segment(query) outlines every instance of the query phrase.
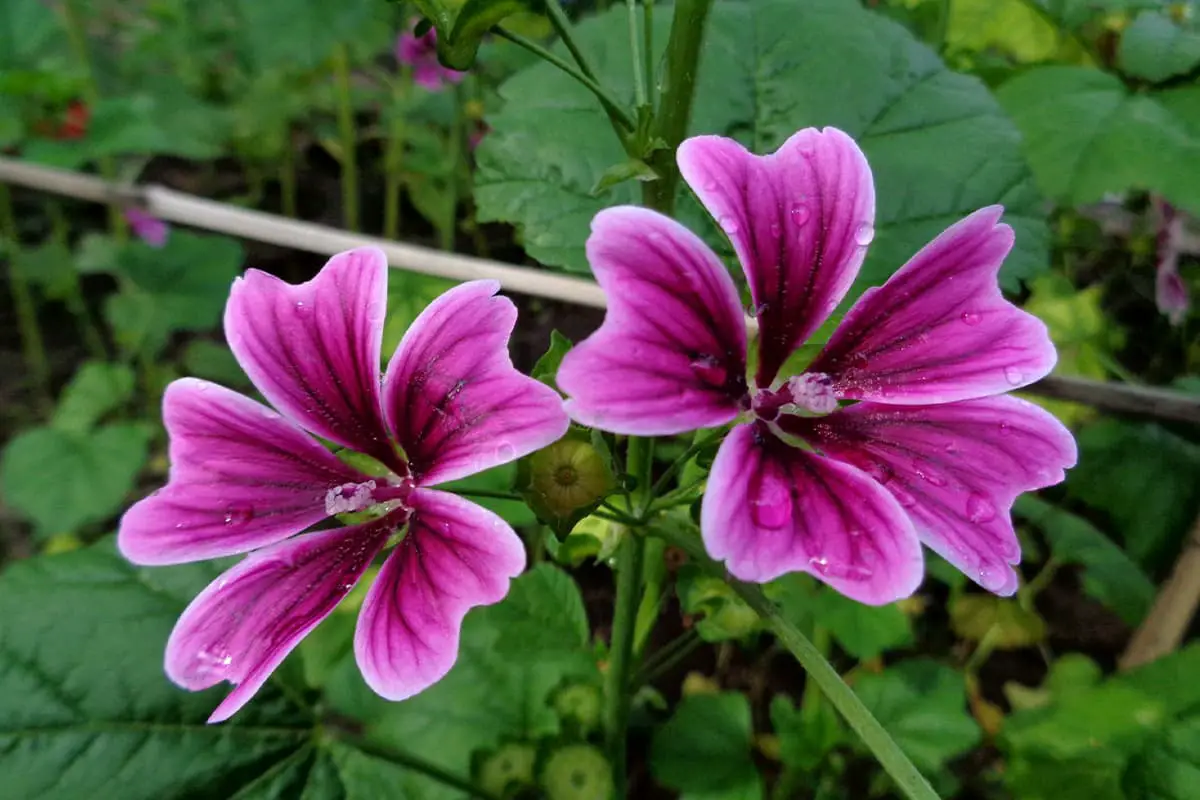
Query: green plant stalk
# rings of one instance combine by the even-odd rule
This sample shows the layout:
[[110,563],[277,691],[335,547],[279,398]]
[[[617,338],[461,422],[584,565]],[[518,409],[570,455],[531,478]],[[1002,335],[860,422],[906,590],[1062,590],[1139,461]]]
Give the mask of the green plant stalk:
[[0,234],[10,243],[7,259],[9,267],[9,283],[11,288],[24,360],[42,402],[48,405],[51,401],[50,376],[46,351],[37,315],[37,307],[32,290],[17,266],[20,245],[10,191],[7,184],[0,183]]
[[[810,681],[806,683],[801,702],[801,718],[809,724],[815,721],[819,713],[822,695],[814,681]],[[812,637],[812,643],[823,658],[827,659],[831,645],[831,635],[828,629],[818,624],[813,626]]]
[[648,684],[675,668],[690,655],[706,643],[693,628],[654,653],[655,658],[647,660],[635,679],[633,684],[640,686]]
[[465,97],[461,83],[455,89],[455,113],[450,135],[450,164],[447,179],[448,200],[446,210],[446,216],[439,227],[440,248],[451,253],[455,248],[462,173],[466,165],[465,157],[466,153],[464,132],[467,116],[464,109]]
[[[60,6],[65,29],[69,40],[71,49],[84,75],[83,89],[85,102],[93,112],[100,99],[99,91],[87,46],[87,40],[79,0],[65,0]],[[107,207],[110,229],[118,244],[123,244],[128,236],[128,224],[119,207],[114,203],[110,203]],[[111,184],[117,180],[117,170],[115,160],[110,156],[102,156],[97,160],[102,177]]]
[[[75,319],[86,347],[94,358],[107,359],[108,355],[104,339],[89,312],[85,301],[79,274],[72,265],[70,282],[65,300],[68,309]],[[69,228],[60,203],[52,198],[47,204],[52,226],[52,235],[67,253]]]
[[286,127],[285,145],[278,175],[280,186],[282,210],[284,215],[293,219],[298,217],[296,157],[294,142],[291,132],[290,122]]
[[[403,164],[406,130],[403,115],[395,112],[393,107],[393,114],[388,126],[384,160],[385,181],[383,235],[385,239],[394,240],[399,236],[401,220],[401,195],[403,184]],[[402,69],[399,77],[392,87],[393,106],[397,106],[408,96],[412,80],[412,69],[406,65]]]
[[661,178],[643,184],[644,204],[669,216],[673,214],[676,191],[680,176],[675,160],[675,151],[686,135],[692,109],[701,48],[707,20],[713,0],[678,0],[674,6],[672,26],[665,53],[665,63],[654,131],[667,145],[666,149],[655,152],[649,161]]
[[635,102],[638,107],[645,107],[648,103],[648,98],[646,82],[646,76],[640,51],[639,35],[636,11],[637,0],[626,0],[630,42],[635,88]]
[[654,0],[642,0],[643,16],[643,34],[644,42],[643,53],[645,61],[645,80],[647,86],[653,88],[655,75],[653,66],[654,52],[653,18]]
[[705,567],[713,574],[722,576],[734,591],[764,620],[782,646],[791,653],[876,758],[904,795],[911,800],[937,800],[938,796],[928,782],[848,685],[842,679],[814,644],[793,624],[782,616],[778,608],[757,585],[747,584],[727,576],[722,568],[708,557],[698,537],[664,527],[655,527],[650,532],[685,551],[696,563]]
[[357,232],[360,226],[358,202],[357,140],[351,91],[351,80],[348,50],[344,44],[339,44],[333,49],[332,66],[336,85],[337,117],[341,147],[341,184],[343,199],[343,215],[344,225],[348,230]]
[[558,0],[545,0],[545,12],[556,32],[565,45],[583,74],[592,80],[596,81],[596,75],[585,55],[575,39],[572,25],[562,8]]
[[722,429],[713,432],[697,440],[680,456],[669,466],[655,483],[651,491],[652,496],[657,497],[662,493],[675,473],[681,469],[688,461],[713,442],[721,437],[726,432]]
[[388,748],[358,737],[336,737],[343,743],[373,757],[393,763],[425,776],[435,781],[479,800],[499,800],[495,796],[475,784],[436,765],[410,754]]

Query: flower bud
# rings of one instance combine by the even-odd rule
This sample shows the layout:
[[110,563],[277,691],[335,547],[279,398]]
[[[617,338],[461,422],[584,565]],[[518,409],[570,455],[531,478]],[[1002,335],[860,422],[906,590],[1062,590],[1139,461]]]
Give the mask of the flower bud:
[[602,697],[598,686],[586,683],[571,683],[556,690],[552,698],[552,705],[559,719],[567,726],[572,727],[585,734],[598,728],[602,711]]
[[610,764],[602,752],[592,745],[576,744],[563,747],[550,754],[543,766],[540,783],[548,800],[609,800],[613,794],[614,788]]
[[518,485],[528,504],[541,520],[561,535],[567,533],[579,521],[596,508],[613,487],[613,475],[603,456],[583,434],[570,434],[566,437],[522,459],[519,466]]
[[513,790],[533,785],[534,779],[534,768],[537,752],[533,745],[521,742],[510,742],[502,745],[479,764],[477,772],[480,788],[490,795],[498,797],[508,796]]

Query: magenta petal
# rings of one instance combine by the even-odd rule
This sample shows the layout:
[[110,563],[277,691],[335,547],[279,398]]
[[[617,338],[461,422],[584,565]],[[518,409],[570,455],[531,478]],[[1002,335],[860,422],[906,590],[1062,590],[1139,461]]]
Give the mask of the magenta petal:
[[1003,208],[994,205],[975,212],[940,234],[882,286],[868,290],[849,312],[825,348],[808,370],[829,375],[839,396],[898,404],[944,403],[993,395],[1025,386],[1047,375],[1057,358],[1044,323],[1003,299],[997,280],[998,269],[1014,243],[1012,229],[998,222]]
[[566,355],[557,376],[558,386],[569,396],[568,411],[578,422],[613,432],[635,435],[670,435],[730,422],[739,411],[739,400],[745,396],[746,334],[742,311],[732,279],[715,255],[700,239],[677,222],[650,210],[627,206],[603,210],[595,217],[587,246],[589,262],[609,301],[603,326]]
[[1038,406],[1014,397],[995,397],[948,404],[902,407],[861,402],[822,419],[789,418],[786,430],[806,439],[830,456],[861,468],[884,486],[911,515],[921,540],[987,590],[1009,596],[1017,589],[1018,576],[1011,566],[1020,562],[1020,547],[1010,519],[1011,504],[1020,493],[1062,482],[1065,469],[1075,465],[1077,453],[1073,435],[1056,419]]
[[725,562],[730,573],[744,581],[767,582],[789,572],[806,571],[852,599],[877,606],[911,595],[923,578],[923,559],[918,537],[900,504],[868,477],[853,467],[786,444],[759,423],[736,426],[722,444],[710,472],[700,522],[708,554]]
[[419,489],[411,496],[415,510],[407,534],[386,561],[362,605],[354,644],[357,661],[368,685],[386,699],[400,700],[418,693],[444,677],[456,661],[462,620],[470,608],[496,603],[508,593],[510,581],[524,570],[525,554],[521,540],[505,522],[490,511],[454,495],[434,490]]
[[386,298],[386,257],[377,248],[359,248],[332,257],[313,280],[294,286],[259,270],[250,270],[234,284],[225,315],[225,331],[230,346],[253,383],[277,409],[317,435],[375,457],[399,471],[400,467],[387,438],[380,412],[379,391],[380,353]]
[[794,134],[775,153],[765,156],[752,155],[733,139],[705,135],[687,140],[679,147],[678,162],[684,178],[733,243],[749,282],[760,327],[760,361],[757,376],[758,386],[769,387],[785,360],[824,322],[848,291],[864,260],[866,248],[874,236],[875,198],[871,172],[864,156],[852,139],[836,128],[805,129]]
[[283,540],[326,517],[325,497],[330,488],[367,479],[339,460],[302,430],[267,407],[223,387],[196,379],[180,379],[169,385],[164,398],[164,420],[170,439],[171,472],[167,486],[132,506],[122,518],[118,536],[118,548],[132,562],[149,565],[181,563],[241,553]]
[[550,444],[566,432],[569,422],[558,394],[549,387],[516,371],[508,354],[508,343],[518,311],[508,298],[494,296],[500,285],[494,281],[474,281],[451,289],[428,306],[409,328],[390,362],[384,384],[385,406],[391,428],[404,450],[416,481],[428,485],[453,480],[511,461]]
[[188,606],[174,628],[167,645],[165,666],[169,679],[194,692],[227,680],[237,685],[210,717],[209,722],[224,721],[249,701],[289,652],[319,623],[356,584],[397,525],[395,520],[385,517],[367,524],[305,535],[256,552],[217,578]]

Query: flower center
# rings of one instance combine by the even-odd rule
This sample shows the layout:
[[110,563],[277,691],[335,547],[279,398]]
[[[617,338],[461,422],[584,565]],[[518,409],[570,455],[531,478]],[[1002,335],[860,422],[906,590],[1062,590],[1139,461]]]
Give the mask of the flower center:
[[409,477],[399,478],[393,475],[391,479],[373,479],[357,483],[346,483],[328,490],[325,497],[325,510],[330,516],[361,511],[377,505],[388,504],[387,510],[404,505],[414,488],[413,480]]
[[758,419],[769,423],[777,420],[781,413],[788,411],[811,415],[826,415],[838,409],[838,401],[832,386],[832,379],[825,373],[805,373],[791,378],[777,389],[759,389],[751,401],[751,408]]

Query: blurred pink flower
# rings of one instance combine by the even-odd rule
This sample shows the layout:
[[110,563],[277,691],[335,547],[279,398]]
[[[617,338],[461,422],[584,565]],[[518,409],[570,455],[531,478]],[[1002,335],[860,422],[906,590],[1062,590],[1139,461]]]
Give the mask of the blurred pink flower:
[[124,211],[124,215],[135,235],[151,247],[160,248],[165,245],[170,231],[169,225],[163,221],[138,208],[129,208]]
[[[465,73],[444,67],[438,62],[436,48],[436,31],[431,27],[423,36],[417,37],[408,29],[397,38],[395,49],[396,58],[399,63],[412,67],[414,81],[417,85],[430,91],[440,91],[446,83],[455,84],[463,79]],[[417,21],[413,20],[410,27],[415,27]]]
[[1160,312],[1167,317],[1171,325],[1177,326],[1181,324],[1190,307],[1189,293],[1178,268],[1180,240],[1184,230],[1184,218],[1173,205],[1157,198],[1155,205],[1159,213],[1159,228],[1157,238],[1156,304]]

